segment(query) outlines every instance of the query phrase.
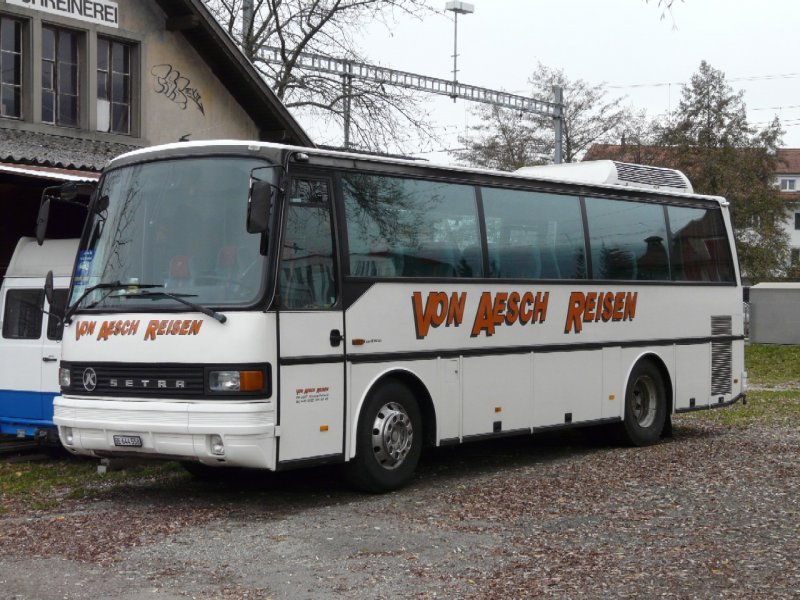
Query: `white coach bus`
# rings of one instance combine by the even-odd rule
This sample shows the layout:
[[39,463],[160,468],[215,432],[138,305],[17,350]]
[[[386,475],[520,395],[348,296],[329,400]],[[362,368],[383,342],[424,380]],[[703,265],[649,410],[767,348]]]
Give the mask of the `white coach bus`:
[[193,472],[226,465],[279,470],[320,463],[342,463],[356,486],[372,492],[397,488],[412,478],[422,447],[577,426],[613,424],[635,445],[653,444],[670,428],[673,413],[728,405],[745,396],[742,290],[726,200],[695,195],[687,179],[677,171],[605,161],[501,173],[262,143],[213,142],[173,144],[130,153],[111,161],[92,197],[66,315],[55,420],[63,444],[74,453],[99,457],[132,456],[180,460]]

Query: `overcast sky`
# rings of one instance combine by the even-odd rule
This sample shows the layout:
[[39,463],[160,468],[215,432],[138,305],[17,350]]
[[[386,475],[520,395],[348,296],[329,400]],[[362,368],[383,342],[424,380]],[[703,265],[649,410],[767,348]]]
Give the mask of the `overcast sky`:
[[[528,79],[539,61],[550,67],[563,69],[568,78],[607,84],[610,93],[628,97],[628,102],[654,116],[675,108],[681,95],[681,84],[687,83],[703,59],[724,72],[734,90],[743,89],[751,123],[763,124],[777,114],[785,127],[785,147],[800,147],[800,0],[676,0],[671,15],[662,16],[655,0],[529,0],[471,0],[476,12],[458,17],[459,82],[527,95]],[[388,30],[378,23],[367,32],[363,46],[370,63],[447,79],[452,78],[453,28],[452,13],[442,13],[421,21],[402,17]],[[457,147],[457,133],[476,120],[470,103],[443,98],[427,104],[446,147]],[[441,147],[425,147],[420,156],[442,160]],[[342,139],[318,140],[336,143]]]

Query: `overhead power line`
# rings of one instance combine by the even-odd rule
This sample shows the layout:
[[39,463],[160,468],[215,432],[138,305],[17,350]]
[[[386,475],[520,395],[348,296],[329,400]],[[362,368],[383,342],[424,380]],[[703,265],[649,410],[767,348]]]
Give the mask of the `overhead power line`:
[[[409,89],[482,103],[552,118],[556,129],[556,162],[560,162],[560,131],[564,114],[560,87],[555,88],[556,102],[540,100],[534,98],[427,76],[348,60],[302,52],[297,55],[296,68],[336,75],[342,77],[345,90],[345,146],[349,146],[349,86],[353,78]],[[259,58],[269,64],[284,65],[281,48],[264,46],[259,50]]]
[[[745,77],[725,78],[730,82],[755,81],[767,80],[786,79],[800,78],[800,73],[788,73],[786,74],[764,75],[747,76]],[[611,89],[627,89],[649,87],[665,87],[675,85],[682,86],[688,83],[684,81],[678,81],[676,82],[666,82],[644,83],[621,85],[606,85]]]

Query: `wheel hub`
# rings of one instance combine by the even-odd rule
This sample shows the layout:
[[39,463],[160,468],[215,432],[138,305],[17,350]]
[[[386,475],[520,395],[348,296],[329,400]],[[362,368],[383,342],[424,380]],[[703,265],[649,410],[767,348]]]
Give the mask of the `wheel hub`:
[[372,445],[374,454],[379,464],[385,469],[395,469],[401,465],[411,450],[413,438],[413,429],[411,421],[405,409],[398,403],[390,402],[385,405],[377,412],[372,429]]
[[657,394],[654,381],[649,376],[641,376],[636,381],[633,388],[633,400],[632,409],[633,415],[638,425],[643,428],[650,427],[655,421],[657,410]]

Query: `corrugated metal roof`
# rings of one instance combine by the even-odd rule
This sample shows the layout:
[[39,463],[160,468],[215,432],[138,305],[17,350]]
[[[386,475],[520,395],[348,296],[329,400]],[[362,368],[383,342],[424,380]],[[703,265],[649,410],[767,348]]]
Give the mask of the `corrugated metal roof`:
[[26,177],[30,177],[60,181],[97,181],[99,178],[99,173],[92,171],[84,171],[42,166],[24,165],[19,165],[4,163],[0,163],[0,173],[9,173]]
[[139,148],[139,146],[93,140],[77,137],[69,137],[17,129],[0,129],[0,161],[17,164],[34,165],[91,171],[100,171],[107,162],[116,156]]

